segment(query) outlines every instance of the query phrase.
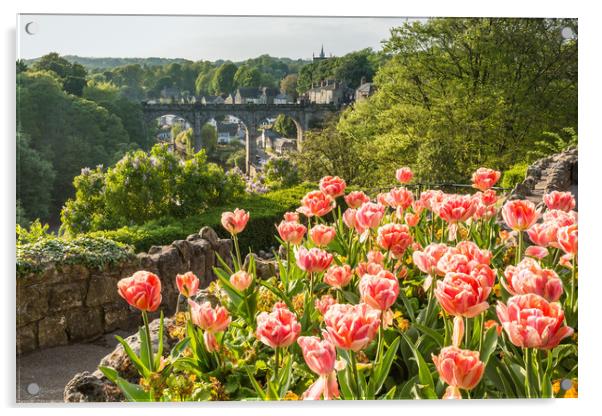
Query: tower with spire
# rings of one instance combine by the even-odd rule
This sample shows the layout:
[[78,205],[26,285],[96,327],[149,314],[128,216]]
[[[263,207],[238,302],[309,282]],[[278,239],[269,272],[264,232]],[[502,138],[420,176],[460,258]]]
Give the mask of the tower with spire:
[[323,44],[322,43],[319,56],[314,56],[316,55],[312,53],[313,62],[314,61],[318,61],[327,59],[327,58],[324,52]]

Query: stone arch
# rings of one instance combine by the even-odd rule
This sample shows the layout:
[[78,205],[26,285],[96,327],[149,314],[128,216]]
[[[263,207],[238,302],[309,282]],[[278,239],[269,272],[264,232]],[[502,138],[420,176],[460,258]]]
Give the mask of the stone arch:
[[[194,113],[183,112],[175,111],[169,111],[169,108],[163,111],[144,112],[144,125],[145,133],[148,138],[149,132],[149,128],[152,123],[156,123],[160,118],[166,116],[170,116],[177,117],[183,119],[190,128],[195,129],[194,118]],[[156,141],[156,137],[152,137],[153,141],[152,140],[153,145]],[[171,146],[175,145],[172,140]]]

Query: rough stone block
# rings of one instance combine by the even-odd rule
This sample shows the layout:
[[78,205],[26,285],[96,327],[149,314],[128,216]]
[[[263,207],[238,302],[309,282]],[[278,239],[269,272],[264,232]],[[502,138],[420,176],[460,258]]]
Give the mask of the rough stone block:
[[103,325],[102,308],[98,307],[94,308],[75,308],[68,311],[65,314],[67,326],[67,330],[70,341],[78,341],[91,339],[103,333]]
[[49,309],[49,289],[46,285],[41,284],[28,287],[17,287],[16,312],[17,326],[22,326],[39,320],[47,314]]
[[117,291],[117,283],[120,279],[107,275],[101,276],[90,279],[85,302],[86,306],[96,306],[108,303],[118,302],[120,298]]
[[38,335],[39,347],[42,348],[68,344],[68,339],[66,331],[66,318],[62,315],[57,315],[55,316],[49,316],[38,322]]
[[85,298],[86,288],[86,282],[73,282],[75,283],[60,284],[52,286],[50,290],[49,307],[50,312],[64,311],[72,308],[81,307]]
[[31,351],[35,350],[37,347],[37,323],[33,323],[28,325],[17,328],[16,333],[16,349],[18,354],[20,354]]
[[133,329],[139,322],[140,318],[139,314],[133,311],[123,304],[111,304],[103,306],[104,314],[104,332],[111,332],[117,329]]

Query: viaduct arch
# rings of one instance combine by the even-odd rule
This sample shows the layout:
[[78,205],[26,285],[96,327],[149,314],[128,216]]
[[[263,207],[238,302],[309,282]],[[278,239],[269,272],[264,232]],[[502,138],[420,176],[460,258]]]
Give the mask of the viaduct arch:
[[203,146],[201,138],[201,130],[204,124],[212,119],[230,115],[240,119],[246,127],[246,173],[249,173],[257,152],[255,139],[258,135],[258,129],[259,123],[267,118],[274,118],[280,114],[288,115],[294,122],[297,128],[297,146],[301,146],[304,133],[314,121],[323,121],[328,115],[339,111],[339,106],[332,104],[205,104],[198,103],[184,104],[179,103],[167,104],[150,104],[143,101],[142,106],[146,125],[163,115],[172,114],[186,119],[192,126],[194,134],[194,151],[199,151]]

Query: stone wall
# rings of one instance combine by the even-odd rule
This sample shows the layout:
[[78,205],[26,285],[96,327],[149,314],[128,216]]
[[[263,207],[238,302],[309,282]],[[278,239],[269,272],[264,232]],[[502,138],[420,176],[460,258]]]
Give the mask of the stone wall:
[[205,287],[214,277],[213,268],[217,262],[215,252],[225,259],[229,259],[233,243],[228,239],[220,239],[211,228],[205,227],[197,234],[190,235],[184,240],[178,240],[167,246],[152,246],[147,253],[139,253],[135,259],[99,269],[90,269],[80,265],[47,265],[42,272],[17,277],[17,319],[16,342],[18,354],[38,349],[90,340],[117,329],[131,329],[140,323],[140,314],[130,308],[117,292],[117,282],[122,278],[130,276],[137,270],[146,270],[155,273],[161,278],[163,298],[161,308],[166,314],[175,311],[178,295],[175,279],[176,274],[191,271],[197,275]]
[[576,201],[578,201],[578,149],[574,147],[559,153],[537,160],[528,168],[525,180],[514,188],[510,195],[511,199],[528,199],[537,204],[542,203],[542,196],[553,191],[568,191],[572,193]]

